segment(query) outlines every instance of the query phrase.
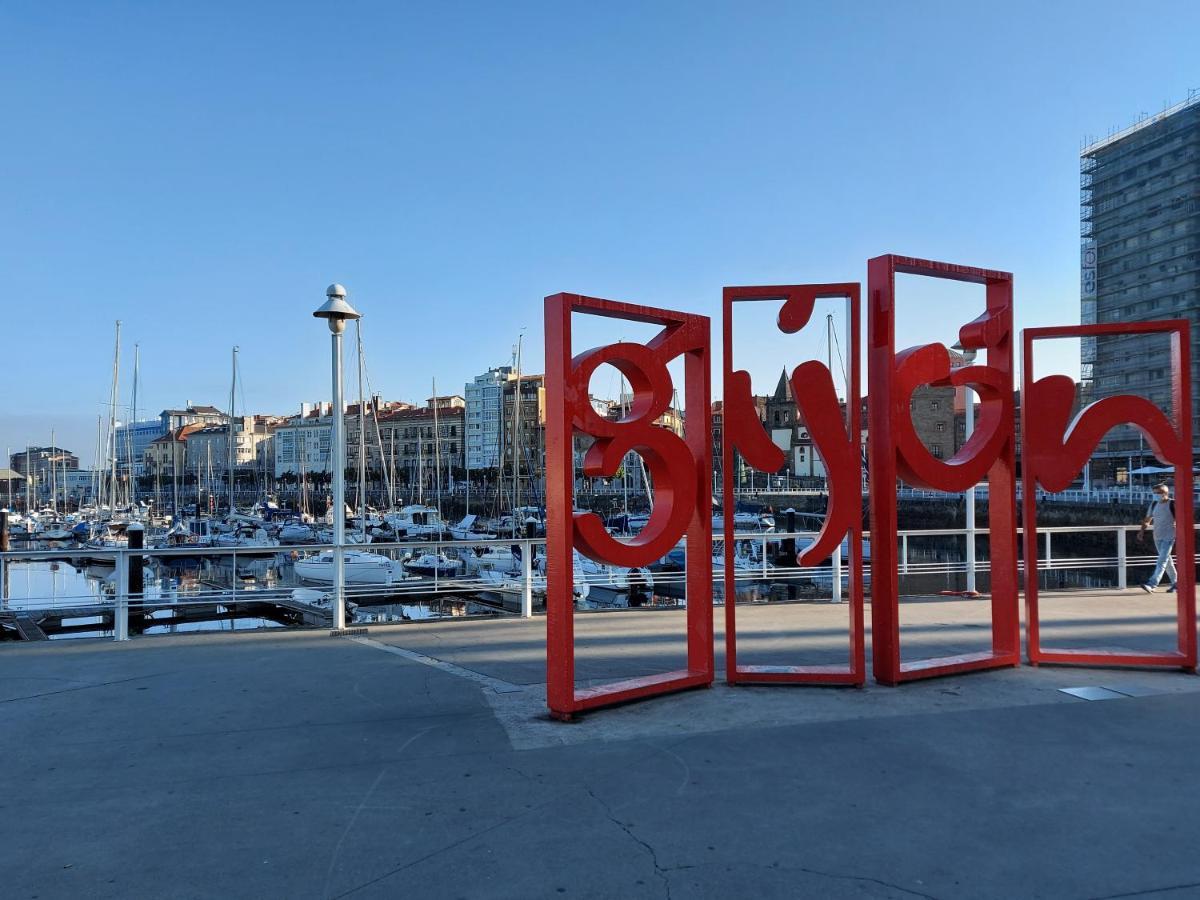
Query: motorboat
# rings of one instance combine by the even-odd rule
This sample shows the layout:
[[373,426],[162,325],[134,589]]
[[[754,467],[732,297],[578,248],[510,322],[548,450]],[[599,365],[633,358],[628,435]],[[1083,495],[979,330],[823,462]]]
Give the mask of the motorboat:
[[312,525],[301,522],[289,522],[280,527],[277,536],[280,544],[289,545],[315,543],[319,542],[319,536],[317,531]]
[[253,525],[249,523],[241,523],[233,532],[223,532],[215,535],[213,542],[214,547],[235,549],[240,553],[244,551],[249,555],[256,551],[266,551],[268,555],[273,555],[280,542],[271,538],[263,527]]
[[[484,570],[478,573],[483,587],[480,593],[483,598],[490,599],[506,607],[519,608],[524,590],[523,578],[493,570]],[[572,588],[573,600],[577,607],[586,608],[591,586],[581,574],[577,572],[574,579]],[[530,581],[531,596],[535,606],[540,605],[544,607],[547,593],[547,581],[544,575],[532,574]]]
[[437,509],[419,504],[404,506],[397,513],[390,513],[384,517],[387,524],[391,526],[399,537],[411,539],[441,539],[445,536],[446,528]]
[[74,536],[72,531],[63,521],[56,519],[39,521],[39,528],[35,537],[40,540],[56,541],[71,540]]
[[589,589],[588,599],[589,605],[600,607],[634,607],[644,605],[652,599],[654,591],[654,574],[646,567],[610,567],[602,574],[590,576],[587,581]]
[[452,559],[441,553],[436,554],[426,552],[408,560],[403,563],[404,570],[412,574],[427,577],[449,578],[461,575],[464,570],[464,562],[460,559]]
[[485,548],[476,548],[475,552],[466,557],[466,565],[468,572],[473,573],[491,571],[510,574],[520,574],[522,567],[521,545],[516,544],[509,546],[491,545]]

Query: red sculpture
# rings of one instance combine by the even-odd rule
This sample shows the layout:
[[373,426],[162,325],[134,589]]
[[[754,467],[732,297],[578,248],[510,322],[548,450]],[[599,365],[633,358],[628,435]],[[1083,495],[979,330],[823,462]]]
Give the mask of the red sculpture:
[[[1019,665],[1019,636],[1013,412],[1012,276],[1008,273],[885,254],[868,262],[869,463],[872,554],[872,653],[875,680],[887,684],[969,670]],[[992,650],[942,658],[902,661],[900,650],[896,486],[901,479],[914,487],[953,492],[963,491],[986,476],[989,488],[989,510]],[[898,272],[986,285],[986,313],[958,330],[963,348],[987,350],[987,364],[951,370],[949,352],[943,344],[924,345],[895,353],[895,276]],[[981,410],[978,426],[966,444],[948,460],[937,460],[920,441],[908,411],[912,392],[922,384],[942,386],[970,385],[980,396]]]
[[[1177,529],[1178,578],[1177,591],[1177,649],[1172,652],[1132,652],[1089,649],[1045,649],[1041,647],[1037,572],[1039,545],[1036,518],[1036,485],[1053,492],[1065,490],[1084,467],[1101,438],[1112,428],[1126,423],[1135,426],[1145,437],[1154,455],[1175,470],[1176,520],[1180,523],[1193,523],[1190,334],[1188,320],[1034,328],[1023,331],[1022,461],[1027,655],[1030,663],[1059,663],[1164,666],[1194,670],[1197,664],[1195,582],[1194,552],[1194,530],[1185,524]],[[1070,377],[1055,374],[1033,381],[1034,345],[1038,339],[1155,333],[1168,334],[1171,348],[1172,419],[1146,399],[1128,394],[1093,401],[1069,423],[1075,388]]]
[[[859,438],[859,411],[860,285],[856,283],[779,286],[725,287],[723,294],[723,388],[725,413],[722,452],[725,566],[726,673],[728,683],[768,682],[861,684],[865,681],[862,562],[861,461]],[[783,301],[777,325],[783,333],[796,333],[809,322],[817,298],[846,298],[850,331],[847,406],[843,415],[829,368],[814,359],[798,364],[789,379],[797,407],[826,466],[830,497],[826,517],[818,537],[795,561],[801,566],[814,566],[829,558],[847,536],[850,549],[849,658],[846,666],[808,665],[787,666],[741,665],[737,664],[735,571],[731,561],[734,544],[734,451],[739,452],[748,465],[761,471],[776,473],[786,462],[785,454],[771,439],[761,423],[753,399],[749,372],[732,369],[733,331],[733,303],[747,301]]]
[[[581,710],[694,687],[711,685],[714,674],[711,565],[712,541],[710,389],[710,321],[707,317],[569,294],[556,294],[545,299],[547,422],[546,438],[547,564],[547,699],[552,715],[564,719]],[[573,616],[574,549],[599,562],[632,567],[643,566],[662,558],[686,536],[687,669],[576,691]],[[572,513],[574,493],[573,435],[578,432],[596,439],[583,459],[583,473],[590,477],[613,476],[627,453],[634,450],[645,459],[653,485],[653,507],[648,523],[636,537],[624,542],[612,538],[594,513]],[[663,325],[663,330],[647,344],[620,342],[571,356],[571,329],[573,312]],[[589,401],[589,379],[597,367],[606,362],[617,368],[629,382],[633,400],[625,416],[616,422],[598,415]],[[687,417],[684,438],[653,423],[666,411],[674,394],[667,364],[681,355],[684,359],[684,394]]]

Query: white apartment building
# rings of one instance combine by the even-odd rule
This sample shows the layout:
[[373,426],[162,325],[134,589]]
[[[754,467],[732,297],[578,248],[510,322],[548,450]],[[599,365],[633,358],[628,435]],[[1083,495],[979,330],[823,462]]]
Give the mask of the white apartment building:
[[278,426],[274,433],[274,469],[276,478],[290,473],[296,475],[330,472],[331,467],[332,425],[332,403],[305,404],[301,405],[300,414],[289,418],[284,423]]
[[503,366],[490,369],[465,385],[466,468],[470,470],[495,469],[500,465],[504,386],[516,376],[511,366]]

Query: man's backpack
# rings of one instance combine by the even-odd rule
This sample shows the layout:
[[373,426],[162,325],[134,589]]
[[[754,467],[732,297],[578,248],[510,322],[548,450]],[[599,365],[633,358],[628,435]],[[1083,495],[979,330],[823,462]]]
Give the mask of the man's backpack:
[[[1176,516],[1175,499],[1170,499],[1170,508],[1173,521],[1175,520]],[[1151,518],[1153,514],[1155,503],[1152,502],[1148,508],[1146,518]]]

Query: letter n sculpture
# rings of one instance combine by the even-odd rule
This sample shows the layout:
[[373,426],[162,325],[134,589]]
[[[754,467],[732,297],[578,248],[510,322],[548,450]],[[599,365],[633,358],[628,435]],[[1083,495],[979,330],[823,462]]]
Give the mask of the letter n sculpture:
[[[868,368],[870,519],[872,562],[872,648],[874,676],[880,683],[892,685],[911,680],[972,670],[1019,665],[1019,634],[1013,404],[1014,356],[1012,275],[1008,273],[885,254],[868,262]],[[897,484],[901,480],[916,488],[960,493],[987,477],[988,486],[991,601],[991,650],[945,657],[901,661],[897,551]],[[948,349],[938,342],[895,352],[895,275],[902,273],[985,285],[986,312],[958,330],[962,347],[987,351],[986,364],[952,369]],[[913,392],[921,386],[969,386],[980,395],[980,417],[974,433],[950,459],[936,459],[919,437],[909,409]]]
[[[708,317],[569,294],[556,294],[545,300],[547,420],[546,430],[547,514],[547,700],[552,716],[564,719],[587,709],[710,684],[714,676],[712,597],[712,532],[709,321]],[[646,566],[665,557],[682,539],[686,539],[687,656],[685,669],[577,689],[574,631],[575,551],[600,563],[629,568]],[[645,528],[629,541],[613,538],[595,513],[574,511],[575,435],[594,439],[581,460],[584,477],[613,477],[631,450],[643,457],[652,485],[652,510]],[[660,325],[663,329],[646,344],[621,341],[572,356],[572,318],[575,313]],[[590,403],[589,382],[597,366],[607,363],[619,370],[629,384],[633,397],[620,420],[601,416]],[[654,423],[669,409],[674,393],[668,363],[683,357],[686,422],[683,436]]]
[[[1177,667],[1194,671],[1197,662],[1192,470],[1192,429],[1189,348],[1189,324],[1186,319],[1025,329],[1023,336],[1022,461],[1024,529],[1027,652],[1030,663]],[[1177,594],[1177,649],[1162,652],[1112,649],[1042,648],[1038,590],[1038,536],[1036,518],[1036,485],[1054,493],[1067,489],[1088,461],[1105,433],[1122,424],[1132,424],[1145,438],[1156,458],[1174,468],[1176,502],[1178,575]],[[1034,381],[1034,345],[1038,339],[1099,337],[1164,334],[1170,343],[1171,417],[1148,400],[1134,395],[1117,395],[1095,400],[1069,422],[1074,400],[1074,382],[1066,375],[1049,375]],[[1122,552],[1126,535],[1123,529],[1118,535]]]

